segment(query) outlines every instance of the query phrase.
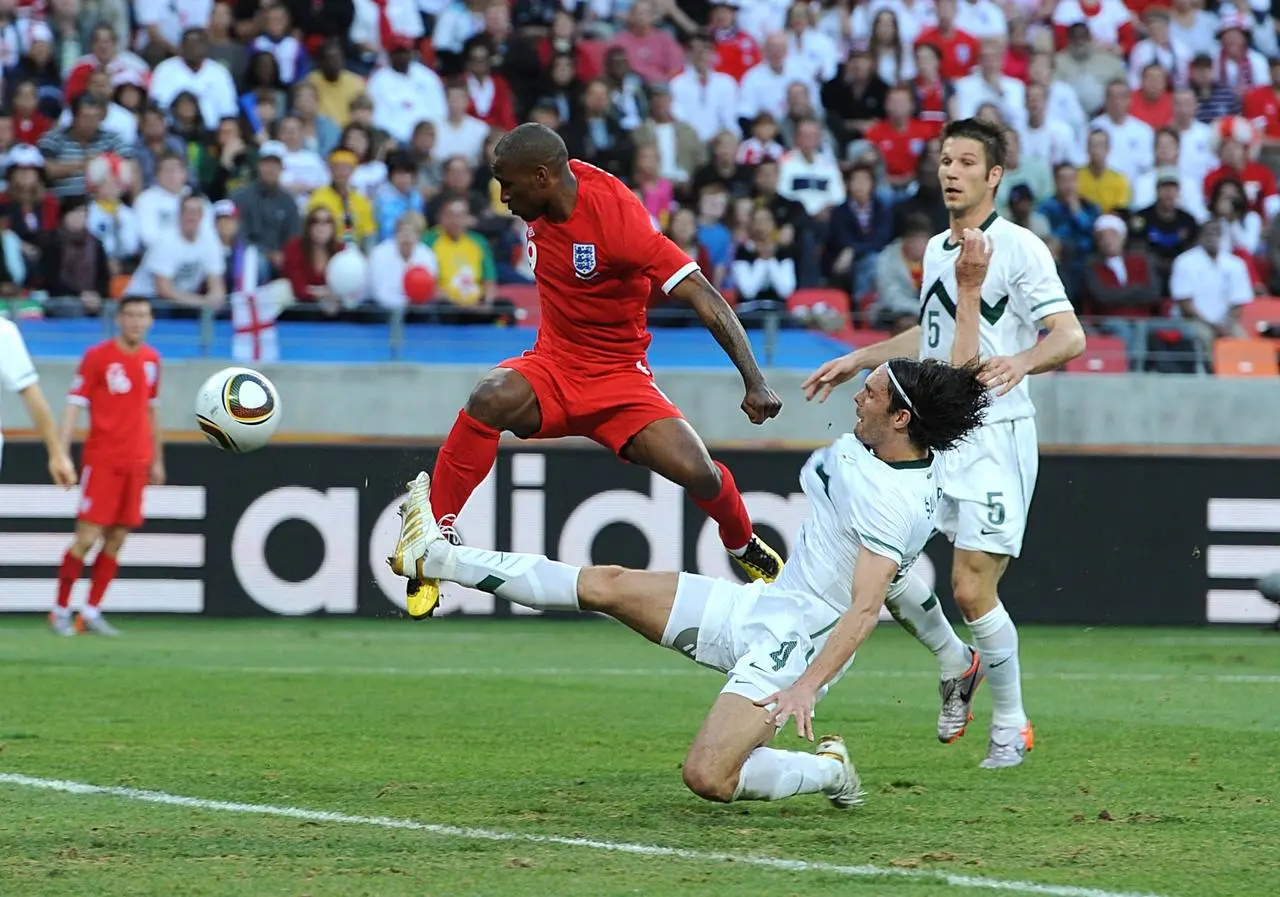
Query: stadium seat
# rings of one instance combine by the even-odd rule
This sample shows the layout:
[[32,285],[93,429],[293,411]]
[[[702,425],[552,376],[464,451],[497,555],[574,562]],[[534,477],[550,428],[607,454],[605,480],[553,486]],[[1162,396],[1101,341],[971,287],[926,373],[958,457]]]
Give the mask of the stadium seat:
[[1129,369],[1127,344],[1125,340],[1115,336],[1096,334],[1089,334],[1085,352],[1080,356],[1068,362],[1064,370],[1071,373],[1126,373]]
[[536,284],[504,284],[499,286],[497,292],[498,296],[510,300],[515,306],[517,310],[517,326],[535,328],[539,326],[540,320],[540,304]]
[[1243,306],[1241,310],[1241,322],[1246,332],[1251,335],[1268,336],[1273,332],[1280,336],[1280,297],[1259,297]]
[[1277,343],[1261,339],[1244,339],[1220,338],[1214,342],[1213,359],[1214,371],[1218,376],[1251,377],[1280,376],[1280,366],[1277,362]]
[[803,312],[820,304],[825,306],[833,317],[838,317],[842,324],[839,328],[833,328],[826,331],[846,343],[850,342],[854,329],[850,308],[850,297],[844,290],[830,288],[806,288],[797,290],[787,300],[787,309],[792,315],[801,316]]

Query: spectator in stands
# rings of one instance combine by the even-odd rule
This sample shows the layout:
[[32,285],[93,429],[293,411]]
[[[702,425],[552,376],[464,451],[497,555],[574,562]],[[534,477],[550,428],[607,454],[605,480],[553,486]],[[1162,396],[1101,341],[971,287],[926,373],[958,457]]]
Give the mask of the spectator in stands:
[[200,196],[190,195],[181,200],[177,228],[163,232],[147,250],[127,289],[127,295],[144,296],[153,299],[158,311],[205,307],[217,310],[224,304],[226,297],[224,277],[225,259],[214,229],[207,226],[205,202]]
[[[811,93],[814,107],[819,105],[816,86],[811,65],[800,57],[788,53],[788,37],[782,33],[769,34],[764,44],[764,61],[754,67],[744,75],[739,92],[738,117],[742,120],[751,120],[761,112],[768,112],[780,120],[786,113],[786,96],[788,87],[794,83],[804,84]],[[867,60],[865,68],[869,73],[871,64],[864,47],[863,54]]]
[[777,227],[772,215],[766,208],[757,208],[751,213],[748,231],[749,239],[738,248],[731,266],[732,279],[738,295],[737,314],[746,327],[761,326],[769,313],[785,314],[786,301],[797,289],[797,275],[793,251],[777,243]]
[[1107,168],[1120,173],[1130,185],[1140,176],[1154,168],[1154,132],[1152,127],[1130,114],[1132,96],[1127,82],[1119,78],[1106,85],[1105,112],[1090,123],[1091,130],[1104,130],[1109,137],[1109,153],[1106,160]]
[[[1126,251],[1127,227],[1119,217],[1110,214],[1099,216],[1094,226],[1097,251],[1087,262],[1084,273],[1085,290],[1094,313],[1111,317],[1150,317],[1164,302],[1161,278],[1152,260],[1141,250]],[[1133,335],[1132,328],[1116,323],[1107,328],[1113,333],[1131,340]]]
[[831,218],[826,254],[833,278],[849,284],[849,290],[855,301],[861,300],[874,286],[877,256],[892,241],[892,212],[890,206],[875,194],[875,175],[872,168],[856,164],[848,175],[848,200],[834,209]]
[[141,188],[149,187],[155,183],[156,170],[159,157],[168,154],[182,154],[184,150],[183,142],[174,135],[169,134],[165,115],[157,106],[147,106],[140,115],[139,137],[132,149],[141,177]]
[[480,119],[467,113],[471,100],[466,84],[451,84],[446,90],[447,117],[436,125],[435,150],[443,158],[458,156],[466,159],[471,166],[480,164],[484,144],[491,127]]
[[1245,189],[1239,181],[1224,177],[1215,183],[1208,202],[1211,219],[1221,227],[1221,247],[1224,251],[1249,256],[1256,254],[1262,247],[1262,217],[1256,212],[1251,210],[1245,197]]
[[572,154],[621,178],[630,169],[633,146],[631,135],[623,128],[610,101],[608,87],[603,80],[595,80],[588,85],[583,95],[582,114],[569,128],[564,136]]
[[616,47],[606,52],[603,73],[600,80],[606,85],[611,111],[624,131],[629,132],[639,125],[648,115],[644,81],[630,69],[630,63],[626,53],[620,48]]
[[822,83],[832,80],[836,75],[838,64],[842,56],[834,39],[814,26],[814,17],[809,4],[795,3],[786,11],[786,33],[789,57],[800,59],[808,68],[807,81],[811,84],[815,82]]
[[239,115],[238,96],[230,74],[226,68],[208,59],[208,36],[203,27],[189,27],[183,33],[181,43],[181,55],[166,59],[158,64],[153,73],[150,90],[152,100],[163,109],[167,110],[175,98],[182,92],[189,91],[197,97],[206,130],[214,130],[221,118]]
[[685,61],[683,50],[669,32],[654,27],[658,17],[653,0],[634,0],[627,17],[626,28],[616,34],[610,49],[617,48],[626,54],[631,68],[643,81],[653,83],[667,83],[683,70]]
[[1241,107],[1240,97],[1232,87],[1221,80],[1215,68],[1214,58],[1207,53],[1199,53],[1193,58],[1189,73],[1189,87],[1197,101],[1196,117],[1200,122],[1209,124],[1220,118],[1238,113]]
[[1003,215],[1007,215],[1012,191],[1015,186],[1023,185],[1028,186],[1034,196],[1049,196],[1054,190],[1052,171],[1047,162],[1042,159],[1028,156],[1022,152],[1021,139],[1018,131],[1014,129],[1005,130],[1005,157],[1004,172],[996,193],[996,208]]
[[708,278],[714,283],[726,283],[728,268],[734,253],[733,236],[725,221],[729,206],[729,192],[722,183],[709,183],[698,193],[697,206],[697,236],[699,244],[705,250],[715,276]]
[[846,197],[844,181],[839,168],[833,158],[820,152],[821,126],[817,120],[811,119],[800,124],[796,131],[795,148],[784,156],[780,165],[778,192],[784,197],[798,201],[809,216],[817,221],[825,222],[829,220],[833,209],[843,203]]
[[469,41],[464,51],[466,70],[464,86],[470,100],[464,113],[481,121],[489,128],[496,128],[504,131],[514,128],[517,122],[515,99],[511,86],[503,76],[492,72],[493,61],[492,52],[487,41],[481,36]]
[[931,222],[931,233],[939,233],[950,227],[949,217],[943,201],[939,172],[940,143],[935,139],[929,142],[917,165],[915,187],[908,197],[895,204],[893,209],[895,237],[904,235],[906,221],[912,215],[922,215]]
[[1018,130],[1020,147],[1026,155],[1040,160],[1050,167],[1065,163],[1080,166],[1088,162],[1081,143],[1067,123],[1048,116],[1048,90],[1038,83],[1030,83],[1026,90],[1027,114],[1025,123]]
[[244,42],[238,39],[234,31],[234,13],[229,3],[218,2],[213,4],[208,27],[209,39],[209,58],[226,68],[230,72],[233,82],[238,86],[243,84],[248,66],[248,51]]
[[805,84],[793,83],[787,88],[786,113],[779,123],[779,138],[785,146],[795,146],[795,132],[801,122],[812,119],[819,122],[821,133],[820,148],[823,153],[834,156],[836,151],[835,140],[822,122],[823,118],[813,104],[811,94]]
[[275,271],[281,271],[284,263],[284,247],[289,240],[298,236],[300,229],[300,220],[297,203],[282,187],[283,160],[287,151],[283,144],[272,141],[263,144],[258,153],[257,179],[232,194],[231,198],[238,210],[242,236],[247,243],[257,246],[265,255]]
[[[869,42],[869,49],[877,74],[886,84],[893,85],[908,83],[916,77],[915,56],[904,43],[901,37],[898,19],[893,9],[881,7],[874,15]],[[831,60],[833,78],[836,60],[833,53]],[[824,82],[831,77],[823,77]]]
[[378,187],[374,195],[374,207],[380,241],[385,241],[393,237],[406,213],[413,212],[422,215],[426,209],[422,194],[414,187],[418,169],[413,160],[406,152],[396,152],[388,160],[388,181]]
[[338,236],[338,222],[331,210],[321,205],[309,210],[303,221],[301,232],[287,241],[283,249],[281,272],[290,282],[296,300],[301,303],[314,303],[314,307],[327,317],[334,317],[342,308],[337,295],[327,286],[326,271],[329,260],[343,248]]
[[1004,13],[998,5],[991,0],[961,0],[957,8],[956,21],[957,27],[981,40],[992,38],[1004,38],[1008,32],[1008,24]]
[[161,156],[157,164],[156,184],[140,193],[133,204],[139,219],[139,228],[143,249],[148,250],[166,235],[170,235],[178,228],[183,197],[188,193],[186,157],[178,154]]
[[1167,167],[1156,170],[1155,200],[1153,204],[1139,209],[1131,218],[1130,231],[1134,237],[1140,240],[1154,261],[1162,287],[1167,283],[1174,259],[1195,245],[1199,227],[1196,218],[1183,208],[1180,201],[1182,177],[1175,168]]
[[443,164],[441,190],[427,205],[427,214],[428,222],[440,223],[442,208],[446,202],[460,198],[466,202],[472,219],[477,220],[489,215],[489,197],[475,186],[475,171],[468,162],[460,157],[451,157]]
[[1219,44],[1218,56],[1215,62],[1216,82],[1231,89],[1238,97],[1242,97],[1252,86],[1266,84],[1268,80],[1268,64],[1264,55],[1249,46],[1249,33],[1255,27],[1251,11],[1231,8],[1221,10],[1217,33]]
[[282,2],[264,2],[261,14],[262,31],[255,37],[250,45],[253,51],[272,53],[279,67],[282,82],[288,86],[293,85],[305,76],[310,68],[310,60],[303,45],[291,32],[291,17],[287,8]]
[[1245,93],[1242,102],[1244,116],[1264,130],[1264,141],[1274,143],[1280,140],[1280,54],[1270,60],[1270,81],[1266,83],[1258,83]]
[[96,183],[93,189],[93,199],[88,208],[87,229],[103,245],[111,275],[115,276],[132,271],[142,252],[140,222],[136,211],[122,200],[123,186],[119,177],[109,173]]
[[953,83],[943,78],[939,69],[941,57],[938,48],[932,44],[917,44],[914,52],[916,75],[908,84],[913,98],[915,117],[927,125],[930,130],[930,137],[938,136],[948,116],[947,112],[954,94]]
[[1028,184],[1020,184],[1010,189],[1008,205],[1008,217],[1010,221],[1029,230],[1044,241],[1054,255],[1058,256],[1057,245],[1047,218],[1036,207],[1037,198]]
[[318,100],[317,108],[320,115],[332,121],[339,127],[344,127],[350,122],[350,109],[352,101],[365,93],[365,79],[344,68],[345,60],[341,41],[329,40],[322,45],[317,56],[317,68],[306,76],[305,81],[315,89]]
[[46,161],[38,149],[27,145],[17,145],[8,154],[7,190],[0,201],[8,210],[10,231],[20,240],[21,252],[29,267],[34,268],[38,265],[41,244],[58,226],[60,215],[59,201],[45,186]]
[[1026,112],[1025,85],[1017,79],[1006,75],[1002,72],[1007,44],[1003,37],[994,37],[983,40],[978,59],[978,67],[970,74],[955,81],[954,114],[956,118],[973,117],[984,103],[991,103],[995,105],[1006,125],[1017,127],[1024,123]]
[[45,313],[54,317],[77,317],[96,314],[100,311],[103,299],[109,292],[110,269],[103,245],[87,229],[88,210],[86,197],[68,197],[62,204],[60,225],[45,242],[42,253],[39,283],[51,296],[44,304]]
[[29,79],[17,82],[14,86],[11,101],[14,139],[18,143],[36,145],[40,138],[53,127],[53,121],[38,110],[38,91],[36,83]]
[[407,38],[396,38],[389,48],[389,63],[372,74],[367,85],[367,92],[373,103],[373,124],[402,144],[408,144],[415,124],[421,120],[442,121],[447,113],[444,89],[439,77],[429,68],[413,59],[414,42]]
[[876,73],[868,48],[864,43],[855,43],[840,75],[822,86],[822,103],[827,113],[829,128],[837,141],[841,154],[845,154],[850,143],[863,139],[873,124],[884,117],[888,86]]
[[329,155],[330,184],[313,191],[308,202],[308,209],[327,208],[338,223],[338,241],[351,241],[363,250],[371,246],[376,236],[372,205],[369,199],[352,188],[351,181],[359,160],[355,153],[345,149],[338,149]]
[[430,271],[439,284],[439,267],[434,251],[423,242],[426,223],[422,215],[413,211],[405,211],[395,223],[390,237],[383,239],[369,254],[370,294],[375,302],[384,309],[403,309],[411,304],[404,288],[405,273],[409,267],[423,267]]
[[182,154],[188,162],[193,189],[201,189],[212,173],[213,160],[208,147],[209,137],[199,107],[198,101],[194,94],[184,91],[175,98],[169,108],[170,132],[182,142]]
[[219,123],[214,145],[210,154],[210,173],[202,185],[204,194],[213,202],[228,199],[232,193],[240,190],[253,181],[257,167],[257,151],[242,129],[241,120],[234,118],[228,118]]
[[224,259],[226,288],[229,295],[255,290],[258,286],[265,285],[271,278],[270,265],[264,254],[242,238],[238,209],[231,200],[224,199],[213,204],[215,230]]
[[1240,323],[1240,308],[1252,300],[1254,294],[1245,261],[1222,248],[1221,228],[1216,221],[1209,221],[1200,228],[1199,245],[1178,256],[1174,261],[1170,283],[1170,292],[1182,317],[1187,320],[1202,353],[1207,357],[1212,357],[1212,344],[1219,337],[1243,337],[1244,333]]
[[261,120],[260,107],[266,105],[279,116],[288,108],[288,94],[280,75],[279,64],[274,55],[269,52],[256,52],[249,57],[246,77],[243,83],[244,89],[239,98],[239,106],[255,131],[264,131],[270,124]]
[[886,99],[886,118],[872,125],[866,133],[866,139],[876,150],[884,161],[885,173],[893,198],[903,197],[914,180],[916,168],[934,130],[922,121],[912,118],[912,99],[909,87],[899,84],[889,90]]
[[1231,118],[1219,123],[1217,130],[1220,137],[1219,157],[1221,164],[1205,176],[1204,185],[1205,193],[1210,195],[1220,181],[1230,179],[1239,181],[1243,187],[1251,209],[1265,218],[1270,218],[1280,212],[1280,198],[1278,194],[1276,176],[1266,165],[1256,159],[1250,158],[1250,147],[1257,145],[1254,125],[1241,118]]
[[723,279],[724,269],[718,270],[706,248],[699,239],[697,218],[693,210],[686,206],[675,210],[672,214],[666,230],[666,235],[692,259],[697,262],[704,277],[719,289]]
[[1154,64],[1168,74],[1173,87],[1184,88],[1188,80],[1189,67],[1193,54],[1192,49],[1171,34],[1169,12],[1166,7],[1154,6],[1147,9],[1141,14],[1146,26],[1146,37],[1135,44],[1129,55],[1129,78],[1132,88],[1138,88],[1147,68]]
[[323,157],[328,155],[337,148],[341,137],[341,131],[334,122],[320,115],[318,109],[318,94],[314,86],[304,81],[294,87],[292,113],[298,120],[302,127],[304,147],[314,151]]
[[761,112],[750,124],[750,136],[739,145],[736,158],[738,164],[750,167],[755,166],[766,160],[779,161],[786,150],[780,140],[781,135],[777,122],[769,112]]
[[975,64],[980,50],[979,38],[957,27],[957,0],[936,0],[936,26],[923,29],[914,40],[917,45],[926,44],[936,48],[941,60],[940,69],[943,78],[954,81],[967,75]]
[[1078,187],[1080,196],[1097,206],[1104,214],[1117,210],[1125,210],[1130,206],[1131,190],[1128,179],[1122,174],[1108,167],[1107,161],[1111,156],[1109,134],[1100,128],[1090,132],[1087,147],[1088,164],[1079,170]]
[[730,75],[713,70],[712,39],[708,33],[699,31],[691,34],[687,40],[687,67],[671,80],[672,115],[678,120],[692,127],[703,144],[707,144],[722,130],[739,131],[738,113],[739,105],[738,83]]
[[741,0],[715,0],[710,5],[708,27],[713,40],[717,59],[717,70],[729,75],[741,83],[746,72],[761,61],[762,54],[755,36],[739,27],[737,12]]
[[[777,226],[776,238],[780,245],[788,248],[808,234],[808,215],[800,203],[782,196],[777,192],[779,181],[779,164],[772,160],[764,160],[754,168],[752,197],[757,207],[769,208]],[[817,246],[810,247],[813,251],[804,250],[805,255],[813,256],[816,262]],[[802,264],[800,274],[801,283],[806,283]]]
[[51,191],[56,198],[85,195],[84,172],[89,160],[107,152],[126,158],[131,155],[130,149],[115,134],[102,130],[103,106],[87,94],[79,96],[72,104],[73,119],[70,124],[47,132],[40,140],[39,147],[45,158],[45,173],[52,184]]
[[508,308],[497,301],[497,270],[488,240],[468,228],[470,216],[465,200],[452,197],[443,203],[440,212],[440,224],[427,232],[425,242],[436,254],[439,270],[438,292],[442,298],[438,303],[441,321],[452,323],[493,320],[508,313]]
[[1139,91],[1132,96],[1130,111],[1132,116],[1153,129],[1164,128],[1173,122],[1173,98],[1170,89],[1168,72],[1158,63],[1152,62],[1142,71]]
[[17,78],[33,80],[38,86],[41,95],[56,103],[61,100],[63,89],[62,67],[61,62],[54,54],[53,35],[47,24],[41,21],[35,21],[29,26],[25,43],[26,51],[13,71]]
[[343,129],[340,141],[340,148],[350,151],[356,155],[358,163],[351,180],[352,189],[372,199],[380,186],[386,182],[388,174],[387,167],[383,160],[374,156],[372,148],[372,141],[369,129],[359,125],[351,124]]
[[[1156,202],[1157,180],[1161,173],[1178,170],[1179,145],[1178,133],[1171,128],[1161,128],[1156,134],[1156,168],[1134,181],[1132,201],[1129,208],[1134,210],[1145,209]],[[1199,222],[1208,219],[1208,211],[1204,207],[1202,183],[1191,178],[1179,177],[1178,205]]]
[[[99,69],[88,76],[84,94],[96,99],[104,111],[104,116],[101,126],[104,130],[113,133],[127,145],[136,142],[138,131],[138,122],[134,114],[113,101],[114,90],[109,73],[104,69]],[[59,126],[68,126],[71,122],[72,114],[69,108],[64,110],[58,121]]]
[[281,184],[284,189],[304,203],[312,192],[328,183],[329,173],[322,158],[314,151],[304,147],[301,122],[294,115],[287,115],[281,119],[277,129],[279,141],[284,148],[283,169]]
[[1067,0],[1054,5],[1052,17],[1056,42],[1060,45],[1066,42],[1068,26],[1080,22],[1087,26],[1093,39],[1100,49],[1123,58],[1137,38],[1131,21],[1132,15],[1121,0],[1095,0],[1091,3],[1078,0]]
[[683,122],[676,120],[672,112],[672,97],[670,88],[664,84],[654,84],[649,89],[649,117],[631,134],[638,152],[646,146],[653,147],[658,156],[658,170],[660,177],[670,181],[681,196],[686,195],[694,172],[706,161],[707,151],[694,128]]
[[0,202],[0,296],[9,297],[17,296],[20,289],[26,285],[28,265],[23,252],[21,239],[11,230],[10,209]]
[[1183,177],[1202,184],[1207,174],[1217,166],[1214,134],[1210,127],[1197,119],[1198,102],[1195,93],[1188,88],[1174,91],[1174,117],[1172,128],[1179,136],[1179,169]]
[[1061,122],[1066,125],[1074,136],[1079,164],[1083,163],[1083,151],[1088,128],[1088,120],[1080,99],[1075,90],[1056,75],[1056,56],[1049,52],[1032,52],[1028,67],[1028,89],[1035,84],[1045,90],[1045,117],[1049,120]]
[[[396,143],[387,132],[375,126],[373,122],[373,104],[368,95],[361,93],[350,102],[348,124],[357,125],[367,130],[372,139],[372,151],[375,156],[384,155],[387,148]],[[424,124],[431,129],[431,135],[434,140],[434,123],[427,119],[414,126],[414,136]],[[412,146],[416,137],[411,137],[409,146]]]
[[632,175],[629,181],[637,191],[643,204],[661,228],[665,229],[671,212],[677,205],[675,198],[675,187],[670,180],[662,176],[657,146],[653,144],[646,144],[638,147],[634,157]]
[[538,91],[537,104],[554,106],[562,126],[575,121],[579,114],[585,85],[579,79],[577,67],[572,56],[565,54],[557,54],[550,62]]
[[120,49],[121,45],[120,33],[102,18],[87,17],[88,21],[98,22],[92,28],[89,43],[90,53],[78,59],[69,71],[66,81],[66,98],[69,102],[85,90],[89,74],[104,67],[111,77],[112,84],[120,84],[128,75],[141,79],[150,75],[150,68],[144,60],[129,51]]
[[1064,162],[1054,169],[1055,194],[1042,202],[1039,209],[1048,221],[1059,248],[1057,259],[1068,298],[1074,298],[1081,290],[1084,263],[1095,249],[1093,227],[1101,212],[1098,206],[1080,195],[1078,170]]
[[913,327],[918,323],[923,270],[924,251],[932,234],[932,223],[922,215],[914,214],[905,221],[902,236],[890,243],[876,258],[874,280],[875,300],[869,310],[870,325],[895,335]]
[[1094,45],[1088,26],[1083,21],[1068,26],[1066,48],[1057,54],[1054,60],[1057,78],[1073,88],[1084,111],[1092,115],[1103,106],[1106,98],[1106,85],[1117,80],[1126,80],[1127,74],[1124,65],[1118,57]]

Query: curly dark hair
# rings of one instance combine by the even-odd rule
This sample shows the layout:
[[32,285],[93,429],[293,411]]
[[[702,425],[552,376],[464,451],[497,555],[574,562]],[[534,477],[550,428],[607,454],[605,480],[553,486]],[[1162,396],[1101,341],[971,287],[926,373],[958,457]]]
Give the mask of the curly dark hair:
[[892,410],[907,410],[911,414],[907,428],[907,436],[917,448],[945,451],[956,447],[971,432],[982,424],[985,413],[992,400],[988,389],[980,380],[981,361],[975,359],[962,366],[956,366],[938,359],[917,360],[897,357],[887,362],[897,384],[890,383],[890,406]]
[[978,118],[969,118],[949,121],[943,128],[940,139],[943,143],[952,138],[960,138],[973,140],[982,144],[984,148],[986,165],[988,174],[996,166],[1004,167],[1006,156],[1005,129]]

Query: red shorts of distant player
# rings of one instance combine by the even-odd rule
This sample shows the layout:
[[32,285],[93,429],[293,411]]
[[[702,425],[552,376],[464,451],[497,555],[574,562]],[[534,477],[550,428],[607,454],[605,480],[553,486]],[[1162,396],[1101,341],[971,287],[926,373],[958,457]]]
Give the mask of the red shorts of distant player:
[[143,491],[148,481],[149,469],[145,467],[101,467],[86,465],[83,470],[81,480],[81,498],[77,519],[103,527],[119,526],[131,529],[141,526],[144,520],[142,508]]
[[571,370],[551,356],[531,351],[501,363],[499,367],[516,371],[529,382],[539,403],[542,426],[532,438],[588,437],[618,455],[631,439],[653,422],[670,418],[683,419],[683,415],[658,387],[650,371],[642,361],[618,366]]

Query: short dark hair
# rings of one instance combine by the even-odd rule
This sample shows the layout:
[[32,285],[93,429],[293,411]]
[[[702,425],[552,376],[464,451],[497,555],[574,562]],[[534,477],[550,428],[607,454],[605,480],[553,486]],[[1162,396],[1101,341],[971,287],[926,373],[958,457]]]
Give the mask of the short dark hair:
[[125,295],[119,301],[117,305],[117,312],[120,312],[130,305],[137,304],[144,304],[151,307],[151,298],[143,295]]
[[896,383],[891,382],[889,391],[891,411],[906,410],[911,414],[907,427],[908,438],[915,446],[936,451],[953,449],[971,432],[982,424],[985,413],[991,402],[991,394],[979,377],[981,363],[977,358],[960,367],[937,359],[918,360],[897,357],[887,363]]
[[557,132],[541,124],[526,122],[509,131],[500,138],[494,150],[495,156],[506,158],[520,168],[532,168],[543,166],[558,172],[568,165],[568,153],[564,142]]
[[172,151],[163,151],[156,160],[156,167],[158,171],[160,166],[169,161],[176,161],[183,165],[184,169],[189,164],[186,156],[180,153]]
[[932,236],[934,229],[930,219],[923,213],[916,212],[907,215],[904,219],[902,237],[909,237],[922,234]]
[[1005,163],[1005,149],[1004,128],[977,118],[968,118],[949,121],[944,127],[941,134],[942,143],[954,138],[973,140],[983,145],[988,174],[995,166],[1003,167]]
[[202,214],[204,210],[205,198],[200,193],[192,193],[184,196],[180,203],[180,211],[184,211],[188,204],[193,202],[199,204]]

